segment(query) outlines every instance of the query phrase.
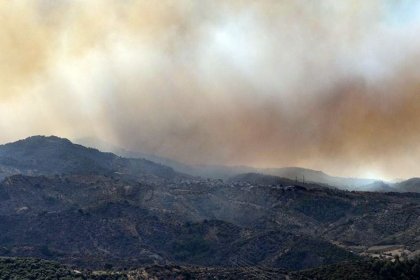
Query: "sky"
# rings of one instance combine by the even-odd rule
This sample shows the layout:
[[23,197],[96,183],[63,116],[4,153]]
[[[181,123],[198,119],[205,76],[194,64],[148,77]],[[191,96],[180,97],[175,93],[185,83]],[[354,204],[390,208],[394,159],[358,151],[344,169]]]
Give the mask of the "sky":
[[390,179],[420,176],[420,54],[420,2],[415,0],[324,0],[228,1],[206,0],[199,1],[97,0],[10,0],[0,2],[0,144],[35,135],[55,135],[72,139],[93,138],[130,150],[150,153],[194,164],[252,165],[258,167],[300,166],[324,171],[332,175]]

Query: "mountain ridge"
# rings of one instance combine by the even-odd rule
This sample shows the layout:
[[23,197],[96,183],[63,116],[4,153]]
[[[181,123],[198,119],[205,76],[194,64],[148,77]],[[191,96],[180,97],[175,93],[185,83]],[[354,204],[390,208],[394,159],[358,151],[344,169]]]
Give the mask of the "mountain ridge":
[[111,262],[116,267],[121,268],[155,264],[166,264],[232,267],[245,264],[252,267],[263,266],[277,269],[298,270],[360,259],[374,254],[379,247],[387,253],[377,253],[386,259],[389,249],[411,257],[420,249],[420,193],[346,191],[311,182],[300,182],[276,176],[254,173],[241,174],[228,180],[195,177],[179,173],[168,167],[145,160],[125,158],[76,145],[62,138],[37,136],[0,147],[0,162],[6,176],[0,183],[0,254],[9,257],[29,257],[44,258],[88,268],[100,268]]
[[118,156],[112,153],[102,152],[94,148],[90,148],[74,143],[67,139],[54,136],[33,136],[25,139],[10,143],[0,145],[0,178],[18,173],[30,175],[49,175],[65,173],[99,173],[103,174],[119,172],[121,173],[151,175],[161,177],[184,176],[175,172],[172,168],[144,159],[129,159]]
[[[137,158],[136,157],[146,158],[150,160],[170,167],[179,172],[194,176],[198,176],[206,178],[219,179],[227,180],[238,175],[246,173],[258,173],[286,178],[291,180],[300,181],[306,180],[307,182],[318,183],[340,188],[352,190],[352,189],[363,190],[363,187],[371,184],[377,181],[376,179],[360,178],[353,178],[333,176],[329,175],[322,171],[299,167],[262,168],[240,165],[236,166],[218,165],[191,165],[184,163],[175,160],[146,153],[129,151],[119,147],[94,138],[75,139],[75,142],[86,145],[91,147],[104,148],[121,156]],[[365,188],[366,192],[371,189]]]

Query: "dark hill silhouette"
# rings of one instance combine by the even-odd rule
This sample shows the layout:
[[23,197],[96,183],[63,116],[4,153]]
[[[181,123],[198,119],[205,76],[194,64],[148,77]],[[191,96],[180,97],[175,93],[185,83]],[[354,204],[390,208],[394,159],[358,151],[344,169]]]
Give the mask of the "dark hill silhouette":
[[420,193],[420,178],[412,178],[395,184],[394,185],[393,187],[398,191],[407,192],[415,192]]
[[179,175],[171,168],[143,159],[131,159],[123,158],[111,153],[105,153],[93,148],[87,148],[80,145],[74,144],[67,139],[51,136],[47,137],[43,136],[34,136],[16,142],[3,145],[0,146],[0,176],[4,177],[13,174],[41,175],[66,174],[108,174],[118,172],[137,176],[152,175],[164,178],[171,178]]

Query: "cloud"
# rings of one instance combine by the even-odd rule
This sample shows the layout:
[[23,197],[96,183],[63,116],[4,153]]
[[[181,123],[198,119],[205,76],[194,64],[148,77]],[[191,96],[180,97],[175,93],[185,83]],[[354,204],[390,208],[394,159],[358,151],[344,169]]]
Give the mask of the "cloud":
[[405,177],[418,175],[419,165],[414,159],[420,155],[420,134],[416,128],[420,126],[419,69],[420,51],[418,5],[409,1],[400,4],[395,1],[276,1],[144,1],[124,0],[61,1],[35,0],[26,2],[8,1],[0,5],[0,23],[4,31],[0,35],[0,127],[3,132],[0,141],[10,141],[33,134],[54,134],[74,138],[91,136],[104,139],[132,150],[140,150],[194,163],[250,164],[261,166],[284,166],[297,165],[319,169],[339,175],[363,175],[374,171],[386,177]]

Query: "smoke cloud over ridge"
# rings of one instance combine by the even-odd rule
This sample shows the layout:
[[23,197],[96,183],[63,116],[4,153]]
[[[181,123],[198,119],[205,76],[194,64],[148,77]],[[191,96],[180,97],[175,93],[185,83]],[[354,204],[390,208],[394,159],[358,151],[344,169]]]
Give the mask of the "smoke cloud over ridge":
[[195,1],[97,0],[85,1],[53,0],[11,1],[0,3],[0,115],[1,143],[36,134],[52,134],[71,138],[96,137],[134,151],[139,150],[191,163],[242,164],[264,167],[277,166],[300,166],[323,170],[332,174],[350,176],[375,176],[388,178],[420,176],[420,44],[420,4],[415,1],[376,0],[264,1]]

